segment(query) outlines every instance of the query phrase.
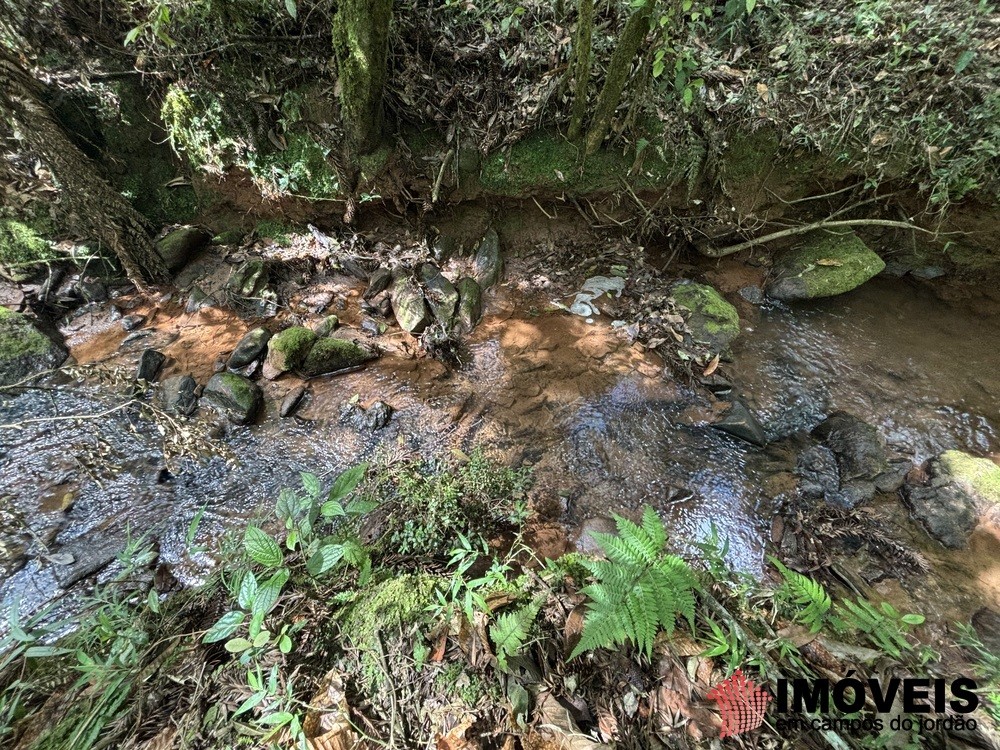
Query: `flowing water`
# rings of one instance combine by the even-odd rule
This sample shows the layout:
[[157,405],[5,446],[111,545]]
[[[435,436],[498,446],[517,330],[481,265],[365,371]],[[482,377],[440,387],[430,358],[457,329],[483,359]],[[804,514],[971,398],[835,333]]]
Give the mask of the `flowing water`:
[[[486,446],[508,461],[535,464],[537,508],[573,527],[594,516],[636,512],[645,503],[658,508],[681,548],[714,533],[729,540],[730,561],[744,570],[758,570],[777,494],[764,491],[777,461],[773,450],[753,448],[710,427],[712,404],[706,395],[662,378],[662,365],[653,356],[619,339],[610,328],[561,313],[533,315],[525,299],[499,298],[472,338],[462,366],[454,371],[433,360],[407,358],[402,344],[363,372],[312,382],[312,398],[296,419],[278,419],[275,406],[297,380],[264,384],[268,412],[257,427],[232,429],[218,440],[219,456],[165,460],[160,434],[151,422],[123,409],[103,414],[123,401],[105,386],[31,391],[3,398],[1,423],[22,425],[0,430],[0,517],[5,527],[0,535],[0,603],[28,612],[61,595],[75,565],[117,552],[127,536],[150,532],[159,540],[160,558],[182,582],[196,582],[211,562],[211,550],[225,531],[239,528],[253,513],[270,507],[279,489],[297,483],[300,470],[329,478],[356,461]],[[806,305],[743,310],[747,322],[725,372],[774,438],[812,427],[833,409],[845,409],[875,424],[896,453],[921,461],[946,448],[959,448],[986,455],[1000,452],[1000,330],[988,322],[994,310],[987,302],[943,302],[929,287],[878,279],[845,296]],[[165,375],[190,371],[204,383],[216,355],[232,346],[247,326],[232,316],[212,312],[188,315],[168,306],[150,317],[151,338],[171,359]],[[108,357],[112,364],[132,365],[139,349],[120,351],[121,328],[98,326],[70,340],[80,360]],[[340,405],[356,396],[363,405],[382,398],[397,410],[388,428],[362,433],[338,419]],[[202,517],[191,539],[191,521]]]

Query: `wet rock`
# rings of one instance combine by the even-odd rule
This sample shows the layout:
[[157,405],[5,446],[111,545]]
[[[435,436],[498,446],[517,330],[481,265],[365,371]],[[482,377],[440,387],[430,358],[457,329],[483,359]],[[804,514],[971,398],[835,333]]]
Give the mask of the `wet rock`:
[[209,243],[212,237],[210,233],[200,228],[187,226],[177,229],[170,232],[156,242],[155,246],[170,272],[175,273],[183,268],[192,257]]
[[204,308],[212,305],[215,301],[198,286],[194,286],[189,295],[185,305],[185,312],[189,314],[197,312]]
[[167,410],[180,415],[189,416],[193,414],[197,407],[198,400],[196,393],[197,383],[190,374],[173,376],[165,379],[160,383],[157,394],[158,402]]
[[415,280],[407,276],[396,279],[392,286],[392,309],[401,328],[411,333],[417,334],[423,331],[431,320],[431,314],[424,298],[423,292]]
[[429,263],[424,263],[420,269],[420,276],[424,286],[426,299],[436,320],[447,329],[451,329],[459,299],[459,293],[455,287],[441,272],[437,267]]
[[985,607],[972,614],[971,623],[981,641],[990,653],[1000,654],[1000,612],[991,608]]
[[355,367],[374,359],[375,355],[363,347],[349,340],[336,338],[327,338],[319,340],[313,345],[300,369],[303,375],[307,377],[313,377]]
[[336,331],[339,325],[339,318],[335,315],[330,315],[323,318],[314,328],[317,337],[322,338],[326,337]]
[[976,457],[957,450],[943,452],[931,466],[932,481],[946,481],[955,485],[965,492],[981,511],[990,512],[995,509],[1000,509],[1000,467],[989,459]]
[[120,323],[123,330],[127,332],[132,332],[144,324],[147,320],[146,316],[139,314],[130,314],[122,318]]
[[829,504],[846,509],[852,509],[872,499],[876,493],[876,488],[873,482],[862,480],[855,480],[842,483],[839,489],[826,494],[825,499]]
[[671,293],[675,301],[682,309],[682,315],[689,333],[685,338],[708,347],[711,353],[718,354],[725,352],[731,343],[740,333],[739,317],[735,308],[728,302],[711,286],[681,279],[672,286]]
[[767,438],[764,429],[742,401],[734,400],[722,418],[711,425],[715,429],[725,432],[747,442],[757,446],[763,446],[767,444]]
[[67,352],[61,344],[57,343],[44,333],[27,317],[0,305],[0,385],[10,385],[45,371],[58,367],[66,358]]
[[340,409],[340,421],[353,427],[362,432],[374,432],[388,425],[394,410],[386,403],[382,401],[377,401],[366,409],[353,402],[345,402]]
[[750,285],[742,287],[738,291],[739,295],[749,303],[755,305],[759,305],[763,303],[765,298],[763,290],[758,285]]
[[824,442],[836,456],[842,483],[857,479],[872,480],[888,469],[884,441],[875,427],[848,413],[840,411],[832,414],[813,430],[813,436]]
[[285,372],[298,369],[305,361],[317,339],[316,333],[309,329],[302,326],[295,326],[286,329],[273,336],[268,343],[268,351],[263,373],[266,378],[273,379]]
[[368,270],[359,259],[351,257],[345,257],[340,260],[340,265],[346,273],[355,278],[362,281],[367,281],[370,274]]
[[714,395],[718,397],[722,397],[730,395],[733,391],[733,384],[727,379],[714,372],[712,375],[699,377],[699,382],[705,387]]
[[435,259],[440,263],[445,263],[457,253],[459,246],[457,241],[452,235],[438,235],[435,239],[432,246],[432,253]]
[[373,272],[370,278],[368,286],[363,296],[365,300],[370,300],[387,289],[393,280],[391,271],[388,268],[380,267]]
[[361,330],[370,336],[375,336],[380,335],[386,331],[386,324],[377,321],[370,317],[366,316],[361,319],[360,326]]
[[912,517],[921,524],[930,535],[947,547],[955,549],[965,548],[978,519],[975,503],[962,489],[953,484],[946,484],[941,486],[911,487],[906,488],[905,495]]
[[574,544],[577,552],[584,555],[604,556],[604,552],[598,544],[594,534],[607,534],[617,536],[617,526],[611,518],[600,516],[587,519],[581,525],[574,539]]
[[823,231],[811,232],[804,237],[799,247],[783,254],[775,264],[776,278],[767,285],[767,292],[772,298],[788,301],[833,296],[850,291],[879,273],[886,267],[884,261],[864,244],[853,232],[838,233]]
[[82,277],[78,283],[77,287],[79,294],[83,301],[88,302],[99,302],[107,300],[109,296],[107,287],[102,281],[88,277]]
[[52,566],[52,573],[60,587],[65,589],[99,571],[115,560],[126,544],[125,536],[107,532],[95,532],[74,539],[60,547],[57,553],[60,561],[66,560],[66,564],[57,564]]
[[931,280],[939,278],[946,275],[946,270],[939,266],[925,266],[914,269],[911,273],[912,276],[924,280]]
[[477,247],[473,261],[473,276],[483,289],[487,289],[493,286],[500,279],[503,272],[503,263],[500,248],[499,238],[495,230],[489,229]]
[[325,310],[333,302],[334,296],[331,291],[321,291],[308,295],[298,304],[301,308],[312,314],[318,314]]
[[241,297],[248,298],[255,298],[260,296],[267,286],[268,280],[267,268],[262,260],[255,258],[246,261],[233,271],[226,284],[227,290]]
[[262,406],[263,396],[259,386],[244,376],[229,372],[213,375],[206,385],[203,394],[203,400],[225,416],[234,424],[243,425],[252,421]]
[[464,277],[457,283],[457,289],[459,296],[459,300],[457,316],[457,323],[459,330],[465,333],[470,333],[480,321],[483,313],[482,302],[482,290],[478,283],[470,277]]
[[906,459],[889,462],[889,468],[874,478],[873,481],[878,491],[884,493],[893,493],[900,489],[903,485],[907,476],[913,465],[911,461]]
[[264,328],[258,327],[248,332],[238,343],[231,354],[227,362],[227,366],[232,369],[237,369],[245,367],[256,361],[266,351],[268,343],[272,336],[271,332]]
[[280,417],[284,418],[292,416],[303,404],[308,391],[305,386],[298,386],[287,393],[280,404],[279,413]]
[[799,479],[799,488],[802,495],[808,498],[821,498],[840,490],[840,476],[836,458],[830,449],[822,445],[814,445],[801,452],[797,458],[795,472]]
[[136,376],[136,380],[146,381],[148,383],[154,382],[160,371],[166,359],[165,355],[154,349],[146,349],[140,356]]

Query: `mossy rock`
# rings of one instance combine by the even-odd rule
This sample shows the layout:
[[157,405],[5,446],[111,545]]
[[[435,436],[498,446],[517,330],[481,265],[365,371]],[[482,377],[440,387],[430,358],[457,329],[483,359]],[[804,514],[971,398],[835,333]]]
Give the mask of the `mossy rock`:
[[32,376],[57,367],[65,360],[67,353],[65,349],[42,332],[26,317],[0,305],[0,385],[9,385],[20,382]]
[[834,296],[853,290],[885,269],[885,262],[852,232],[835,233],[824,231],[808,233],[798,248],[786,252],[777,260],[775,280],[768,284],[766,291],[772,298],[788,301]]
[[480,321],[483,312],[481,287],[472,277],[462,277],[457,284],[457,288],[459,295],[459,302],[457,316],[458,329],[465,333],[470,333]]
[[189,226],[179,228],[170,232],[156,242],[156,249],[171,272],[175,273],[183,268],[192,257],[207,245],[211,239],[211,234],[205,230],[198,227]]
[[986,509],[995,508],[1000,509],[1000,466],[986,458],[975,457],[957,450],[943,452],[937,459],[937,468],[946,474],[974,498],[981,508]]
[[273,336],[270,340],[268,346],[268,352],[265,365],[265,376],[273,378],[285,372],[300,368],[305,362],[318,337],[314,331],[302,326],[295,326],[286,329]]
[[225,415],[231,422],[241,425],[251,422],[259,411],[263,402],[263,395],[259,386],[244,376],[234,373],[224,372],[213,375],[205,387],[202,400]]
[[54,254],[48,241],[43,238],[31,227],[19,221],[13,220],[2,220],[0,224],[0,266],[23,266],[53,258]]
[[739,317],[735,307],[728,302],[713,287],[688,280],[680,280],[673,285],[671,293],[676,303],[683,309],[682,314],[693,342],[707,346],[713,354],[723,353],[740,333]]
[[368,350],[349,340],[337,338],[322,338],[315,342],[300,369],[302,374],[307,377],[313,377],[334,372],[348,368],[358,366],[373,359],[374,355]]

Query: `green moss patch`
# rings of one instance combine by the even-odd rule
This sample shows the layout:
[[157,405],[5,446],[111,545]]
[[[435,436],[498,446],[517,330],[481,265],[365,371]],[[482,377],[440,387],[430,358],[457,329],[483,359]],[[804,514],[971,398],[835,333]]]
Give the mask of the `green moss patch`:
[[773,297],[784,300],[808,299],[832,296],[850,291],[879,273],[885,268],[885,262],[852,232],[837,233],[824,231],[818,231],[807,234],[799,247],[786,253],[778,259],[776,279],[768,287],[768,293]]
[[711,286],[686,280],[682,280],[673,286],[671,292],[675,302],[684,310],[685,322],[692,338],[696,343],[707,345],[712,353],[720,353],[726,350],[730,344],[740,333],[739,317],[735,308],[716,290]]
[[50,259],[56,256],[49,243],[33,229],[24,223],[13,220],[2,220],[0,224],[0,265],[11,266],[21,266]]
[[1000,467],[989,459],[976,457],[957,450],[943,452],[938,459],[940,466],[958,482],[964,485],[982,501],[988,505],[1000,508]]
[[0,305],[0,386],[19,382],[37,373],[57,367],[66,355],[65,350],[36,328],[28,318]]
[[297,369],[304,363],[317,339],[316,333],[308,328],[301,326],[295,326],[285,329],[274,336],[269,340],[267,363],[279,373]]
[[576,146],[560,136],[547,133],[537,133],[517,143],[508,151],[495,152],[484,161],[481,177],[481,185],[487,192],[508,196],[517,196],[537,192],[566,191],[581,194],[620,189],[623,178],[636,188],[668,187],[680,181],[684,175],[683,169],[671,166],[652,154],[646,156],[641,168],[634,175],[635,154],[624,154],[612,150],[602,149],[585,160],[581,169],[581,152]]

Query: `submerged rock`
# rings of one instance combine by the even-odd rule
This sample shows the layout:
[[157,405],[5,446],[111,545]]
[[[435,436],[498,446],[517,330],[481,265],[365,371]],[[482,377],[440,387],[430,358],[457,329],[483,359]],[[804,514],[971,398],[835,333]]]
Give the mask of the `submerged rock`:
[[799,489],[802,495],[807,498],[821,498],[839,491],[840,485],[840,476],[836,457],[828,447],[821,445],[814,445],[801,452],[797,457],[795,471],[799,479]]
[[426,291],[426,299],[436,320],[448,330],[452,325],[459,300],[459,293],[455,287],[441,272],[437,267],[429,263],[424,263],[420,269],[420,275]]
[[345,402],[340,409],[340,421],[353,427],[361,432],[373,432],[387,426],[394,411],[392,407],[383,401],[376,401],[366,409],[353,402]]
[[338,371],[358,366],[375,358],[372,352],[349,340],[337,338],[325,338],[317,341],[312,347],[300,369],[302,374],[307,377],[313,377]]
[[142,352],[140,357],[137,369],[136,380],[142,380],[151,383],[155,380],[161,369],[166,359],[165,355],[154,349],[147,349]]
[[293,326],[274,335],[268,342],[268,351],[263,373],[266,378],[273,379],[285,372],[298,369],[303,365],[318,337],[314,331],[302,326]]
[[171,412],[185,416],[191,416],[197,407],[197,398],[196,393],[197,383],[190,374],[173,376],[165,379],[161,382],[157,394],[157,399],[164,408]]
[[735,307],[725,300],[713,287],[688,280],[680,280],[673,285],[671,293],[676,303],[683,309],[682,314],[691,339],[696,343],[706,345],[713,354],[718,354],[726,351],[731,343],[740,333],[739,317]]
[[478,283],[470,277],[464,277],[457,282],[457,289],[459,296],[459,301],[457,315],[457,325],[460,331],[467,333],[471,332],[480,321],[483,313],[482,300],[482,290]]
[[45,371],[58,367],[66,358],[67,352],[63,346],[55,342],[39,329],[25,316],[0,305],[0,385],[10,385]]
[[304,401],[307,393],[307,388],[304,386],[298,386],[287,393],[281,403],[279,410],[280,417],[285,418],[293,415],[300,408]]
[[710,425],[714,428],[757,446],[764,446],[768,442],[764,429],[742,401],[734,400],[729,408],[722,418]]
[[257,360],[265,351],[272,336],[271,332],[264,328],[258,327],[248,332],[238,343],[232,352],[227,362],[227,366],[232,369],[243,368]]
[[393,283],[391,295],[392,309],[399,325],[405,330],[411,333],[417,334],[423,331],[430,322],[431,314],[419,285],[412,277],[402,276]]
[[214,302],[213,298],[204,292],[200,287],[196,285],[192,288],[185,305],[185,313],[192,313],[197,312],[206,307],[211,306]]
[[211,241],[212,235],[204,229],[189,226],[173,230],[157,241],[155,245],[156,249],[164,261],[169,271],[175,273],[183,268],[191,258]]
[[873,480],[889,468],[883,439],[874,426],[846,412],[839,411],[832,414],[813,430],[813,435],[824,443],[835,454],[842,483],[854,480]]
[[234,424],[243,425],[251,422],[263,404],[263,395],[259,386],[244,376],[229,372],[213,375],[206,385],[202,397],[204,401],[223,414]]
[[476,281],[485,289],[492,287],[500,278],[503,272],[503,263],[500,248],[499,238],[495,230],[489,229],[476,249],[473,261],[473,275]]
[[799,247],[783,254],[775,264],[776,278],[767,285],[767,293],[773,298],[786,301],[833,296],[847,292],[859,286],[885,269],[885,262],[852,232],[838,233],[818,231],[807,234]]

